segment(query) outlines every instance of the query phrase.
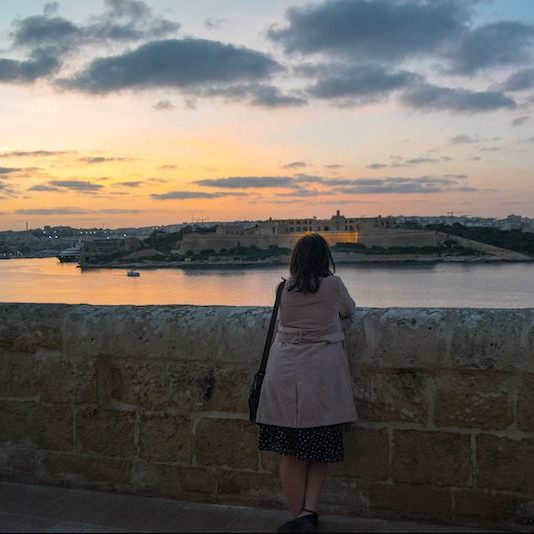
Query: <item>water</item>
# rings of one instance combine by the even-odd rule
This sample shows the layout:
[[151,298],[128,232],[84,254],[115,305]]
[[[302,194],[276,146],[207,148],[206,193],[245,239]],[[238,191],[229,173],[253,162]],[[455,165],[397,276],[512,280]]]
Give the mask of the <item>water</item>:
[[[140,279],[126,277],[127,269],[102,269],[82,271],[74,264],[60,264],[56,258],[0,260],[0,302],[80,303],[97,304],[131,304],[140,305],[163,304],[230,305],[271,305],[274,297],[274,286],[287,271],[282,267],[222,270],[192,270],[170,269],[142,270]],[[365,307],[447,307],[534,308],[534,263],[499,264],[444,264],[399,266],[361,265],[339,266],[338,272],[359,305]]]

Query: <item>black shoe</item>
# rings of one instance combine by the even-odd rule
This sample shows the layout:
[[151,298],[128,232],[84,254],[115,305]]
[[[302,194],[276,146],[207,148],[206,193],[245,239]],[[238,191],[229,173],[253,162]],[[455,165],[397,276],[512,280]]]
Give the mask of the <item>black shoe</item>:
[[300,532],[304,533],[309,532],[316,532],[318,525],[318,516],[316,512],[311,512],[306,515],[298,517],[295,519],[286,523],[279,527],[278,532],[281,533]]

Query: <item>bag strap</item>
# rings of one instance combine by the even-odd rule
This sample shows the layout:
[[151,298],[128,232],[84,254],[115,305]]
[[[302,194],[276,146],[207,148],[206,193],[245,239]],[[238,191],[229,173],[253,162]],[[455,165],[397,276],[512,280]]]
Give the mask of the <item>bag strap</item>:
[[259,375],[264,375],[266,370],[267,362],[271,345],[273,339],[277,316],[281,301],[282,294],[286,281],[284,278],[279,285],[277,289],[275,302],[272,313],[268,332],[263,352],[262,359],[259,371]]

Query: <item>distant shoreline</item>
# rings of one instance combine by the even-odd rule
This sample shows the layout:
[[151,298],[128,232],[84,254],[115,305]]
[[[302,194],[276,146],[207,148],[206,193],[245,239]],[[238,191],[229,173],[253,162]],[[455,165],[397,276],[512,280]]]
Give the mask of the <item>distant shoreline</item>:
[[[290,263],[285,259],[281,261],[217,262],[185,262],[181,261],[171,262],[135,262],[123,264],[115,263],[80,265],[81,270],[104,269],[150,269],[175,268],[188,270],[201,269],[217,269],[224,270],[240,268],[268,268],[286,266]],[[382,257],[372,256],[353,258],[334,258],[336,265],[381,264],[401,264],[405,265],[453,263],[469,264],[520,263],[534,263],[534,258],[522,259],[512,259],[493,257],[445,257],[447,258],[414,256],[408,258],[396,255]]]

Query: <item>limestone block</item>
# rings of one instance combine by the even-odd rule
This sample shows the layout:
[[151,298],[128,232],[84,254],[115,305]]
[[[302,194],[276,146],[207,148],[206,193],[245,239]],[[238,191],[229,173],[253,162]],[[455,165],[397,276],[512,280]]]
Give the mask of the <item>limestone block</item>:
[[158,462],[178,462],[191,463],[193,435],[192,428],[192,424],[189,418],[162,414],[160,415],[141,415],[141,421],[139,442],[140,452],[140,457],[146,460]]
[[507,370],[522,370],[534,372],[534,360],[531,356],[534,352],[528,345],[527,336],[531,335],[534,340],[534,310],[483,310],[459,309],[455,311],[458,318],[452,331],[451,353],[453,367],[464,368]]
[[382,422],[406,422],[426,425],[428,417],[428,408],[426,396],[428,382],[429,378],[427,373],[406,370],[382,372],[358,367],[352,371],[354,383],[355,399],[359,418],[363,421]]
[[9,398],[32,399],[37,400],[39,396],[40,392],[38,361],[33,354],[17,352],[17,353],[0,350],[0,397]]
[[66,404],[60,405],[45,405],[41,404],[36,406],[31,415],[29,430],[33,442],[38,449],[65,450],[74,450],[74,433],[73,416],[71,406]]
[[534,517],[534,501],[521,496],[477,490],[460,490],[454,492],[454,508],[455,520],[464,524],[470,524],[477,527],[485,527],[489,528],[496,527],[524,525],[532,525]]
[[470,436],[443,432],[399,431],[395,430],[393,438],[393,478],[395,482],[441,486],[468,487],[472,486],[473,478],[471,459],[471,443]]
[[452,318],[450,311],[445,309],[421,309],[391,308],[389,309],[380,309],[358,310],[354,316],[347,341],[347,346],[353,360],[363,365],[376,368],[406,369],[444,367],[449,366],[449,336]]
[[266,451],[258,451],[260,463],[260,471],[271,473],[279,473],[280,461],[282,456],[274,452]]
[[321,507],[323,508],[329,505],[342,505],[345,513],[349,513],[361,517],[367,517],[369,512],[368,485],[364,482],[347,477],[328,477],[323,496],[321,500]]
[[117,459],[69,453],[49,452],[44,451],[38,453],[36,465],[36,481],[39,483],[55,485],[57,484],[80,488],[81,487],[92,488],[107,491],[124,490],[130,486],[132,475],[132,461],[121,457]]
[[35,409],[36,404],[32,402],[0,401],[0,443],[21,446],[33,447],[29,430],[29,426],[33,410]]
[[8,351],[32,353],[40,349],[63,350],[63,323],[65,315],[71,307],[67,305],[57,304],[7,304],[1,303],[0,308],[0,348]]
[[345,461],[333,467],[332,471],[334,475],[346,477],[353,477],[371,481],[383,481],[388,479],[391,475],[389,443],[389,438],[386,429],[379,430],[360,428],[357,428],[345,434]]
[[127,456],[135,454],[136,450],[134,440],[135,414],[131,412],[110,410],[99,408],[80,408],[76,414],[76,450],[80,452],[96,453],[106,456]]
[[35,453],[33,449],[8,448],[0,447],[0,479],[7,479],[24,482],[25,481],[30,482],[33,480],[35,464]]
[[203,418],[196,427],[195,442],[195,448],[196,460],[199,465],[254,469],[258,469],[257,436],[257,431],[254,425],[247,421],[236,419],[219,419]]
[[480,434],[477,438],[477,456],[478,468],[477,483],[478,487],[497,490],[509,490],[534,496],[534,439],[515,440]]
[[198,361],[211,360],[248,362],[255,357],[259,360],[269,320],[269,310],[265,308],[198,307],[188,306],[110,306],[102,307],[85,305],[73,307],[65,318],[65,351],[69,354],[94,357],[101,355],[109,357],[146,360],[153,358],[173,360]]
[[140,461],[135,464],[134,474],[135,480],[135,486],[142,494],[180,499],[201,499],[206,502],[210,502],[214,500],[216,488],[215,483],[215,475],[212,469],[203,467],[181,466],[158,463],[151,463]]
[[508,373],[487,371],[482,372],[468,371],[438,372],[436,376],[436,391],[434,422],[439,427],[454,427],[493,430],[504,430],[514,423],[513,402],[513,396],[516,389],[515,378]]
[[371,517],[380,517],[384,518],[418,520],[446,523],[451,523],[453,518],[452,503],[452,498],[449,490],[437,488],[430,486],[417,486],[406,484],[386,484],[376,483],[371,486],[369,493],[370,509]]
[[518,398],[518,425],[520,429],[526,432],[534,432],[534,375],[531,374],[523,376],[520,386]]

